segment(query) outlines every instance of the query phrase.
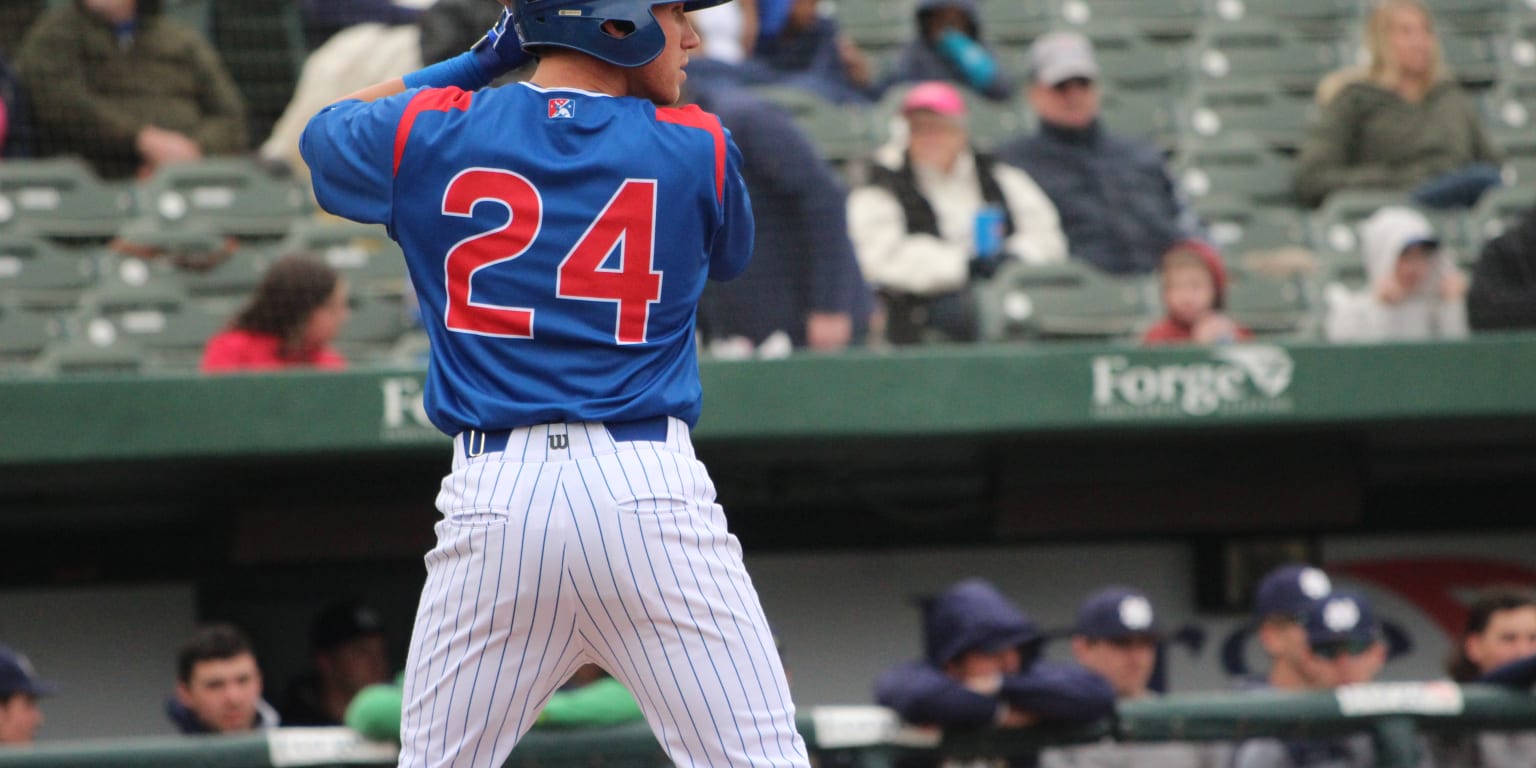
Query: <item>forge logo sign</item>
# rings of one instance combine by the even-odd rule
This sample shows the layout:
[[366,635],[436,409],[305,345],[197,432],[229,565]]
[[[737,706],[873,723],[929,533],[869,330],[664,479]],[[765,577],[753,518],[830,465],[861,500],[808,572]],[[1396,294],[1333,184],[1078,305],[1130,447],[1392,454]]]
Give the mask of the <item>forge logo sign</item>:
[[1092,358],[1092,415],[1099,420],[1122,420],[1199,417],[1218,415],[1234,416],[1289,413],[1294,409],[1289,393],[1293,380],[1294,362],[1283,348],[1264,345],[1242,345],[1212,349],[1209,361],[1165,364],[1139,364],[1127,355],[1103,355]]

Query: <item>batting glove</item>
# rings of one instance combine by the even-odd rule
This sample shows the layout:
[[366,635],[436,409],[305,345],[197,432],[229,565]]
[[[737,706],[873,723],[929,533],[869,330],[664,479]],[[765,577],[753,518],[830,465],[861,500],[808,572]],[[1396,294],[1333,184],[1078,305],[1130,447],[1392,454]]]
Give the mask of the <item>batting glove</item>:
[[471,49],[477,63],[491,80],[521,67],[534,58],[524,51],[515,28],[512,24],[510,11],[504,9],[496,23]]

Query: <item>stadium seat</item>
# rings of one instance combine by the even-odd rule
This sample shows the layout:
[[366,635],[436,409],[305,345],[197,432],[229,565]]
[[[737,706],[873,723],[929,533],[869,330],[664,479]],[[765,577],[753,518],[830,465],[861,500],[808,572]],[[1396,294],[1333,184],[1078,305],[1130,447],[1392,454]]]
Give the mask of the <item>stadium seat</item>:
[[1426,4],[1431,10],[1437,21],[1443,36],[1447,30],[1455,32],[1488,32],[1497,31],[1502,28],[1510,8],[1510,0],[1425,0]]
[[914,33],[913,22],[915,14],[915,5],[909,0],[834,0],[832,7],[834,16],[841,30],[862,47],[874,50],[884,50],[892,48],[912,39]]
[[1531,213],[1536,206],[1536,187],[1525,185],[1517,187],[1504,187],[1487,192],[1469,215],[1471,247],[1480,250],[1483,243],[1501,234],[1520,219]]
[[1202,0],[1054,0],[1056,17],[1065,24],[1076,26],[1104,20],[1121,19],[1134,23],[1143,33],[1157,39],[1170,41],[1187,40],[1192,36],[1205,11]]
[[1495,43],[1498,66],[1498,76],[1499,80],[1524,78],[1536,76],[1536,8],[1528,8],[1526,13],[1512,13],[1503,34],[1496,38]]
[[109,325],[116,337],[129,341],[140,352],[146,365],[166,369],[196,369],[207,340],[228,325],[232,316],[228,307],[212,302],[184,301],[169,305],[150,305],[129,309],[121,307],[100,307],[90,301],[71,321],[72,327],[86,329],[87,335],[104,333],[103,324]]
[[1233,132],[1206,139],[1191,137],[1181,142],[1172,166],[1184,192],[1195,199],[1211,196],[1244,198],[1254,205],[1287,205],[1293,202],[1292,182],[1293,164],[1290,159],[1272,150],[1267,143],[1255,135],[1245,132]]
[[1354,32],[1359,23],[1360,11],[1358,0],[1208,0],[1207,15],[1209,19],[1228,22],[1268,21],[1274,25],[1292,31],[1302,38],[1337,42]]
[[395,346],[407,332],[417,327],[407,306],[400,297],[352,296],[350,316],[335,342],[339,351],[352,362],[382,362],[389,360]]
[[1176,133],[1175,109],[1167,94],[1159,91],[1115,91],[1101,92],[1101,120],[1111,132],[1147,140],[1165,148],[1175,143]]
[[[1047,0],[983,0],[980,4],[980,15],[983,20],[983,35],[986,40],[1003,45],[1010,44],[1028,43],[1049,30],[1054,22],[1051,5]],[[880,4],[887,0],[864,0]],[[1021,78],[1025,70],[1015,70]]]
[[275,248],[276,254],[311,253],[348,278],[351,290],[357,294],[401,296],[408,290],[409,284],[403,254],[398,244],[390,239],[382,226],[355,223],[349,221],[303,218],[294,221],[286,237]]
[[1311,93],[1304,96],[1286,93],[1273,80],[1257,80],[1208,83],[1193,89],[1178,113],[1180,135],[1206,139],[1238,131],[1252,133],[1273,147],[1290,152],[1298,147],[1313,107]]
[[15,302],[0,300],[0,373],[15,372],[38,357],[51,341],[59,337],[61,330],[61,323],[57,317],[27,309]]
[[1499,46],[1489,33],[1480,31],[1460,31],[1452,29],[1440,33],[1442,55],[1459,82],[1471,89],[1484,89],[1493,85],[1498,78],[1500,65],[1499,56]]
[[1343,64],[1340,46],[1334,43],[1302,39],[1272,19],[1257,18],[1241,21],[1209,21],[1202,24],[1195,40],[1188,50],[1190,71],[1197,82],[1206,83],[1234,80],[1270,79],[1289,92],[1311,94],[1322,77]]
[[1536,131],[1519,129],[1515,130],[1501,129],[1494,125],[1489,132],[1492,141],[1504,154],[1503,178],[1505,186],[1536,186]]
[[1210,196],[1196,201],[1195,206],[1212,242],[1231,260],[1237,260],[1249,252],[1291,247],[1310,248],[1310,239],[1306,219],[1295,208],[1254,206],[1240,198]]
[[873,150],[875,142],[868,109],[831,104],[810,91],[791,87],[767,86],[754,88],[754,92],[786,109],[800,128],[805,131],[829,162],[840,166],[863,157]]
[[1260,338],[1272,338],[1281,337],[1292,340],[1315,339],[1320,331],[1319,315],[1313,310],[1306,286],[1301,278],[1279,279],[1241,270],[1233,270],[1226,297],[1227,309],[1232,318]]
[[291,179],[279,177],[248,159],[218,158],[163,167],[140,187],[140,209],[164,227],[181,227],[202,223],[221,233],[241,238],[274,239],[285,235],[294,217],[309,213],[311,206],[309,194]]
[[[1182,88],[1185,71],[1183,59],[1175,48],[1156,44],[1149,40],[1132,21],[1113,19],[1088,23],[1072,28],[1092,41],[1103,82],[1110,91],[1160,91],[1166,99],[1167,92],[1177,92]],[[1009,70],[1017,74],[1021,81],[1026,77],[1029,66],[1027,45],[999,49],[999,54]]]
[[118,334],[115,324],[97,317],[93,322],[71,329],[64,338],[50,342],[32,366],[37,372],[52,375],[107,374],[136,374],[145,368],[146,360],[143,350],[133,341]]
[[1063,264],[1038,266],[1014,262],[1005,266],[988,282],[978,287],[976,292],[981,340],[998,341],[1017,339],[1052,339],[1109,340],[1129,338],[1148,322],[1150,313],[1149,295],[1154,289],[1148,280],[1108,275],[1083,262],[1069,261]]
[[1502,79],[1493,89],[1484,96],[1484,111],[1490,130],[1501,132],[1529,132],[1536,119],[1536,77]]
[[[1320,256],[1326,259],[1345,262],[1359,262],[1361,258],[1358,225],[1382,207],[1391,206],[1418,208],[1405,194],[1381,191],[1345,190],[1330,194],[1318,211],[1312,215],[1310,224],[1313,242]],[[1459,255],[1465,255],[1470,247],[1470,235],[1467,229],[1465,216],[1458,210],[1420,209],[1440,236],[1444,246],[1452,249]]]
[[82,295],[81,306],[96,313],[110,315],[136,311],[174,311],[188,299],[180,276],[175,269],[162,262],[154,262],[136,258],[105,255],[100,258],[97,277],[93,285]]
[[63,248],[43,239],[13,233],[0,235],[0,294],[29,309],[58,311],[72,308],[77,305],[80,295],[95,279],[95,260],[91,256]]
[[130,213],[134,198],[126,187],[103,182],[82,160],[68,157],[42,160],[7,160],[0,164],[0,233],[19,230],[62,240],[103,240],[113,235]]

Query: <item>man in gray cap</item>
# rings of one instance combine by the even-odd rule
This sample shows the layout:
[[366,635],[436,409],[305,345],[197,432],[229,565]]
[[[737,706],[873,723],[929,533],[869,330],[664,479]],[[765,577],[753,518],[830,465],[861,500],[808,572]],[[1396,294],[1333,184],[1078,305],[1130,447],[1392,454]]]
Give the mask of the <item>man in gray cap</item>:
[[1089,39],[1075,32],[1055,32],[1040,37],[1030,49],[1028,98],[1041,123],[1036,134],[1012,138],[997,148],[997,158],[1026,170],[1057,206],[1072,256],[1115,274],[1150,274],[1168,247],[1181,240],[1199,236],[1198,222],[1183,203],[1165,167],[1161,149],[1148,143],[1110,134],[1100,120],[1100,72]]
[[53,684],[39,678],[27,657],[9,647],[0,643],[0,746],[32,743],[44,719],[37,700],[54,693],[56,689]]

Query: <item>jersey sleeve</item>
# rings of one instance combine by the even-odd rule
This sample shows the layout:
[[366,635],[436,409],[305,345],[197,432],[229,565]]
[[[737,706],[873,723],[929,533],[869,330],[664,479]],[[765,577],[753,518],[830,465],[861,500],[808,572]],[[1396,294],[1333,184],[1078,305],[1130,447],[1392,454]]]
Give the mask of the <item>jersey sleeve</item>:
[[742,156],[729,131],[725,131],[726,163],[723,176],[721,197],[722,221],[715,234],[710,250],[709,277],[715,280],[730,280],[741,274],[746,268],[751,258],[755,234],[750,197],[742,173]]
[[302,133],[299,146],[301,155],[309,168],[317,201],[325,211],[359,222],[389,225],[393,201],[393,186],[397,133],[411,93],[370,102],[352,100],[340,102],[324,109],[311,119]]

